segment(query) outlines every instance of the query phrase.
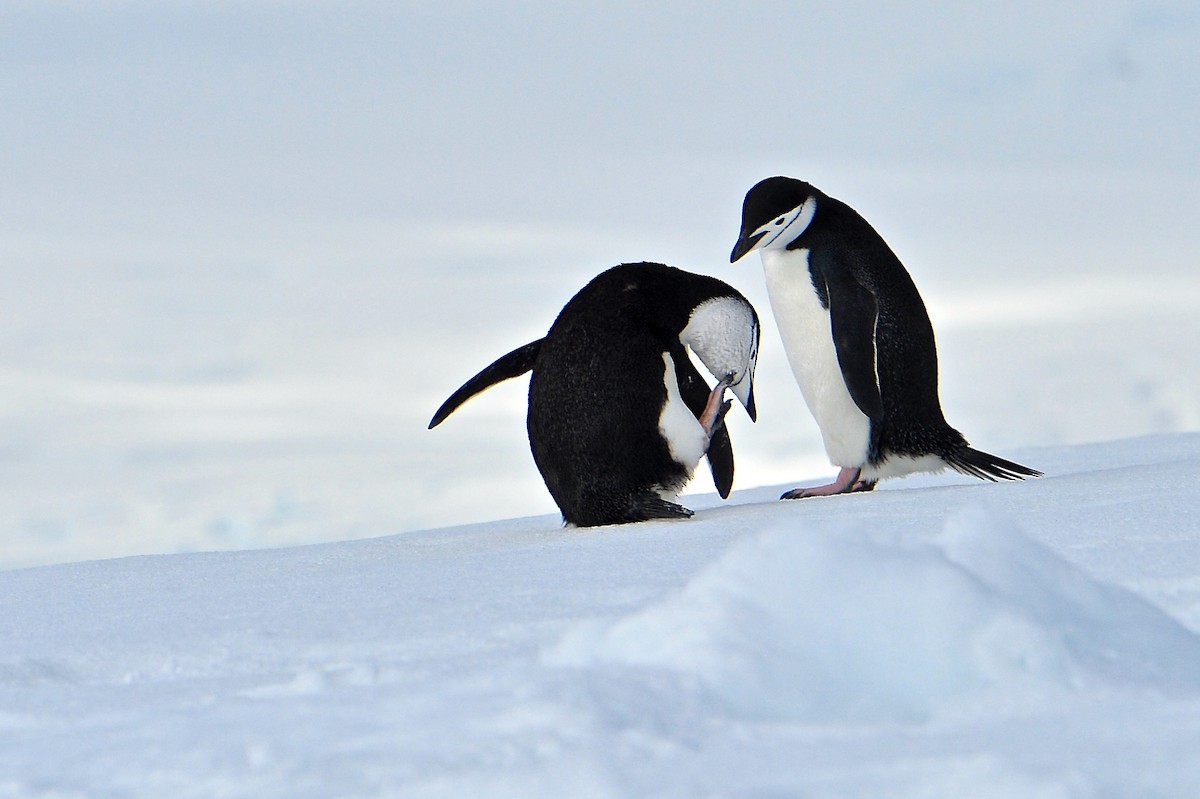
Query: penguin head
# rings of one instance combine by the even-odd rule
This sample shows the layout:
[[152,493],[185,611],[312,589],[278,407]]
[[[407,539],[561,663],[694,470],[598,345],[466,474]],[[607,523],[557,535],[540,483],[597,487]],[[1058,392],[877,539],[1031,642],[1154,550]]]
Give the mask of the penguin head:
[[693,308],[687,323],[679,335],[680,342],[691,349],[715,378],[724,382],[739,400],[752,420],[756,420],[753,385],[759,342],[759,322],[753,308],[742,296],[714,296]]
[[774,249],[786,249],[804,233],[812,221],[817,211],[819,191],[806,182],[786,177],[770,177],[759,182],[748,191],[743,204],[741,230],[730,257],[731,264],[753,250]]

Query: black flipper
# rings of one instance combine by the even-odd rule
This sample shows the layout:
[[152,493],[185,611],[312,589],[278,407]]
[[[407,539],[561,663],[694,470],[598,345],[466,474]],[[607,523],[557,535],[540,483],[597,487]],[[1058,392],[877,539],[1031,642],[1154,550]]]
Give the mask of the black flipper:
[[466,382],[447,399],[434,415],[427,429],[431,429],[438,425],[463,403],[476,394],[502,381],[520,376],[533,368],[543,340],[540,339],[522,346],[501,357]]
[[[726,499],[731,491],[734,478],[734,458],[730,436],[724,422],[724,416],[729,407],[728,400],[722,407],[712,431],[707,456],[715,487],[722,499]],[[682,399],[691,412],[699,419],[705,409],[711,390],[681,346],[673,347],[669,353],[674,362],[678,385]]]
[[723,499],[727,499],[731,491],[734,477],[734,458],[730,436],[724,422],[724,416],[732,404],[727,399],[723,404],[717,421],[714,427],[707,454],[710,470],[719,495]]
[[875,422],[880,422],[883,416],[882,403],[876,368],[875,332],[878,309],[874,296],[853,278],[850,272],[830,260],[828,265],[816,262],[817,273],[824,281],[831,320],[832,335],[842,375],[850,395],[862,413]]

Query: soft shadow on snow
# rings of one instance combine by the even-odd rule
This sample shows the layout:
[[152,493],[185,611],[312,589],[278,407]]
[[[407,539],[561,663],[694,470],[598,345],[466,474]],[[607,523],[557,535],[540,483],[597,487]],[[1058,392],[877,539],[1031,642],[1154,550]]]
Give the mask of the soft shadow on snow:
[[669,598],[614,621],[581,622],[543,656],[546,665],[636,672],[660,685],[649,673],[662,670],[676,674],[675,684],[697,684],[730,714],[750,720],[915,722],[979,712],[1033,710],[1050,698],[1144,687],[1167,692],[1200,690],[1200,637],[1127,589],[1098,582],[1022,533],[1013,523],[989,510],[967,509],[951,515],[938,535],[918,540],[852,526],[775,523],[738,542]]

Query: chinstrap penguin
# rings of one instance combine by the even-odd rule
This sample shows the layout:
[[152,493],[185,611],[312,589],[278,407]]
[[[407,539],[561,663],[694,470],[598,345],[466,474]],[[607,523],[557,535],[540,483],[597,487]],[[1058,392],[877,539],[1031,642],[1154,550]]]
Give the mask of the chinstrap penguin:
[[796,381],[820,429],[827,454],[840,471],[832,484],[788,491],[784,499],[872,490],[880,479],[948,468],[986,480],[1015,479],[1041,475],[1038,471],[970,447],[962,434],[947,423],[940,406],[934,333],[922,299],[902,263],[872,226],[848,205],[797,179],[771,176],[752,187],[744,199],[740,234],[730,256],[731,264],[754,250],[760,251],[772,308]]
[[[527,430],[534,461],[567,524],[584,527],[693,515],[675,500],[705,454],[721,498],[731,491],[734,470],[733,451],[723,418],[730,405],[723,393],[729,388],[755,420],[753,384],[760,328],[755,310],[739,292],[718,279],[651,262],[618,265],[598,275],[565,305],[545,337],[508,352],[463,385],[443,403],[428,426],[432,429],[470,397],[501,381],[532,371],[528,397]],[[711,390],[685,351],[690,348],[718,381]]]

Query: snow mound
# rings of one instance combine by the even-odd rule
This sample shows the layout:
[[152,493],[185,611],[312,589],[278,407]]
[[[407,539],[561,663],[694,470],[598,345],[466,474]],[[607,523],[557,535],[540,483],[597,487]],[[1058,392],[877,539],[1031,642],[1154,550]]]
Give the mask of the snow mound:
[[970,509],[949,516],[941,531],[919,539],[846,526],[824,529],[778,522],[735,544],[677,592],[655,604],[614,621],[580,623],[545,658],[550,665],[638,671],[664,669],[678,674],[677,684],[697,684],[729,713],[755,720],[914,722],[966,712],[1033,709],[1051,697],[1152,686],[1162,691],[1200,691],[1200,638],[1130,590],[1098,582],[1025,535],[1008,520],[984,509]]

